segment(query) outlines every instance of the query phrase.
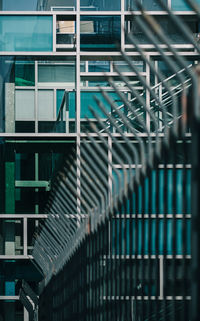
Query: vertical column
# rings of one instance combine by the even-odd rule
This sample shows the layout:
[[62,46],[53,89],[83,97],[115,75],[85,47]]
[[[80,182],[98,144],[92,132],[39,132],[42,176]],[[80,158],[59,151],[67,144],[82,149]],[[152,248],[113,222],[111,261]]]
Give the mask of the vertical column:
[[35,61],[35,131],[37,134],[38,130],[38,63],[39,62]]
[[77,5],[76,24],[76,129],[77,133],[80,133],[80,0],[77,0]]
[[14,83],[5,83],[5,132],[10,133],[16,132],[15,131],[15,100],[14,102],[15,87]]
[[[150,86],[150,68],[148,64],[146,62],[146,84]],[[148,89],[146,87],[146,106],[149,110],[150,108],[150,93]],[[146,114],[146,125],[149,130],[150,130],[150,116],[147,112]],[[149,61],[150,57],[148,55],[146,56]]]
[[[112,196],[112,178],[111,180],[112,172],[112,168],[110,164],[108,164],[108,180],[109,196],[109,202],[111,202]],[[111,163],[112,161],[112,154],[108,149],[108,159]],[[109,136],[108,138],[108,145],[111,149],[112,147],[112,140]]]
[[28,255],[27,246],[27,241],[28,237],[27,232],[27,218],[24,217],[23,220],[23,255],[26,256]]
[[53,52],[56,52],[56,15],[54,12],[53,17]]
[[[77,194],[80,198],[81,196],[81,190],[80,179],[81,174],[79,169],[78,168],[81,164],[79,159],[80,155],[80,108],[80,0],[77,0],[76,6],[77,5],[76,11],[77,9],[76,20],[76,131],[78,135],[77,136],[76,146],[77,156],[77,166],[78,164],[77,170]],[[77,198],[77,213],[79,218],[78,221],[80,218],[81,211],[80,209],[81,205],[80,200],[81,199]]]
[[24,320],[22,321],[29,321],[29,314],[25,307],[24,308]]
[[125,48],[125,17],[124,12],[125,0],[121,0],[121,48],[124,52]]

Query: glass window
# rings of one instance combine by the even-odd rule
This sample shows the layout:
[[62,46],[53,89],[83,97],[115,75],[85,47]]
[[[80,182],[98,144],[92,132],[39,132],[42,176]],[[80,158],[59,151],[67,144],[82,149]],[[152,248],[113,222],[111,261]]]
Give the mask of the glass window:
[[80,45],[82,50],[87,49],[93,50],[101,49],[112,50],[116,49],[116,43],[119,43],[121,38],[120,21],[120,16],[82,16],[81,19],[80,32],[81,32],[80,36],[80,40],[81,44]]
[[[93,108],[97,113],[99,117],[103,118],[107,118],[107,117],[100,109],[96,103],[94,99],[94,96],[96,96],[104,105],[108,112],[112,111],[111,110],[111,107],[102,96],[102,94],[98,92],[90,91],[92,92],[82,92],[81,95],[81,118],[87,117],[91,118],[95,118],[94,117],[90,111],[89,109],[89,105],[93,107]],[[122,103],[120,99],[116,93],[110,92],[108,94],[114,103],[119,106],[123,104]]]
[[[126,62],[127,61],[115,61],[114,63],[121,72],[132,72],[132,70]],[[144,62],[142,61],[132,60],[132,62],[134,65],[138,70],[138,71],[143,72],[144,70]]]
[[52,16],[0,16],[0,27],[1,31],[0,36],[0,51],[52,51],[53,45],[52,20]]
[[[144,9],[151,11],[163,10],[161,6],[160,6],[158,1],[156,0],[140,0],[140,2],[142,5]],[[126,0],[125,5],[125,10],[139,10],[136,1],[132,0]],[[167,4],[168,0],[161,0],[166,4]]]
[[[66,106],[69,111],[69,118],[75,118],[75,92],[73,91],[69,91],[68,93],[67,91],[68,99],[67,105],[69,106]],[[57,90],[57,116],[59,111],[60,108],[64,93],[64,90]]]
[[80,0],[80,10],[83,11],[113,11],[120,10],[121,5],[120,0],[111,1],[95,0],[94,1],[88,0]]
[[89,61],[88,64],[88,71],[91,72],[109,72],[110,70],[110,62],[108,61]]
[[[181,11],[189,11],[187,10],[191,11],[192,10],[188,4],[187,4],[185,0],[171,0],[171,6],[172,10]],[[199,5],[200,5],[200,0],[196,0],[195,3]]]
[[54,94],[53,90],[39,90],[38,93],[38,120],[54,120]]
[[[156,21],[167,35],[169,39],[172,44],[182,44],[189,43],[188,39],[184,36],[184,34],[179,31],[176,25],[174,25],[169,17],[165,16],[159,17],[161,16],[153,16]],[[133,17],[132,21],[128,20],[127,19],[126,24],[127,28],[140,44],[151,44],[151,40],[146,36]],[[186,16],[182,18],[184,23],[188,26],[192,33],[198,33],[198,24],[196,18],[193,16]],[[127,36],[126,39],[126,44],[130,43],[130,42]],[[155,37],[159,43],[160,41],[159,36],[158,38],[155,34]],[[141,22],[143,22],[142,19],[141,17]]]
[[34,86],[35,84],[35,73],[34,62],[30,62],[20,61],[15,63],[15,85],[18,86]]
[[35,101],[34,94],[34,90],[16,90],[15,95],[15,116],[16,120],[34,120],[34,109]]
[[75,86],[75,67],[74,63],[73,63],[66,64],[61,65],[63,64],[58,65],[54,64],[38,65],[38,81],[44,83],[68,83],[68,86]]

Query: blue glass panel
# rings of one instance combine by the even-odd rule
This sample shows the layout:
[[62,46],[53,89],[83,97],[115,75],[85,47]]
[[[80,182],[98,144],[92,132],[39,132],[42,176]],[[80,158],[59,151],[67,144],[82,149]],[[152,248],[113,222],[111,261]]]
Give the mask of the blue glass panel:
[[[181,11],[189,11],[187,10],[191,11],[192,10],[188,4],[187,4],[185,0],[172,0],[171,3],[172,10]],[[195,0],[195,4],[196,3],[200,5],[200,0]]]
[[0,36],[0,51],[52,51],[53,47],[52,16],[0,16],[0,27],[1,31]]
[[8,296],[14,296],[15,294],[15,282],[6,281],[5,284],[5,295]]

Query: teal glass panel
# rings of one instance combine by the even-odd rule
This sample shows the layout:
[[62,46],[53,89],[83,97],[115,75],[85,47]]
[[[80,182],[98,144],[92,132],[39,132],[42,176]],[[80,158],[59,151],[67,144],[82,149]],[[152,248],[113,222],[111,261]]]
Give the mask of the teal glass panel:
[[[68,92],[68,96],[69,112],[69,118],[75,118],[75,92]],[[64,93],[64,90],[59,89],[58,91],[57,89],[57,114],[58,116],[59,108],[60,108]]]
[[[85,118],[86,116],[89,118],[94,118],[93,114],[90,111],[88,105],[92,106],[94,110],[98,115],[99,117],[103,118],[107,118],[107,117],[100,109],[96,103],[94,99],[94,96],[96,96],[103,104],[108,112],[112,111],[111,110],[111,107],[104,98],[103,98],[101,93],[92,91],[93,92],[81,92],[81,118]],[[119,97],[116,93],[108,92],[108,94],[117,106],[123,105]]]
[[[154,11],[163,10],[161,6],[160,6],[158,1],[156,0],[141,0],[138,2],[140,2],[145,10]],[[139,10],[137,4],[137,2],[133,0],[125,0],[125,10]],[[166,4],[167,4],[167,0],[161,0]]]
[[108,61],[89,61],[88,64],[88,71],[91,72],[109,72],[110,70],[110,62]]
[[169,214],[173,213],[173,171],[172,169],[168,169],[167,174],[167,213]]
[[5,283],[5,295],[8,296],[14,296],[15,294],[15,282],[7,281]]
[[182,214],[183,210],[183,173],[182,169],[177,169],[176,172],[176,213],[178,214]]
[[35,84],[35,67],[34,62],[19,61],[15,63],[15,85],[18,86],[34,86]]
[[[184,255],[182,254],[191,255],[191,222],[188,218],[185,223],[182,219],[176,219],[173,223],[173,219],[167,219],[165,224],[163,219],[158,219],[156,222],[156,219],[148,220],[150,219],[139,219],[130,221],[130,219],[113,219],[112,228],[112,248],[113,254],[121,254],[132,255],[136,254],[141,255],[157,255],[155,254],[162,255],[164,254],[169,255]],[[183,224],[187,224],[185,226],[186,233],[184,238],[183,236]],[[173,249],[173,234],[175,231],[175,246]],[[132,230],[132,238],[130,238],[130,227]],[[157,234],[158,232],[158,244],[156,244],[157,240]],[[164,245],[164,237],[166,237],[166,242]],[[121,228],[121,240],[119,236],[120,232]],[[182,252],[185,246],[185,253]],[[165,230],[166,236],[164,236],[164,228]],[[132,246],[132,254],[130,252]],[[151,243],[149,242],[151,237]],[[183,242],[185,243],[183,247]],[[158,249],[158,252],[155,250]]]
[[120,0],[110,1],[94,0],[96,1],[86,0],[80,0],[80,10],[83,11],[116,11],[120,10],[121,6],[121,2]]
[[0,16],[0,27],[1,31],[0,36],[0,51],[52,51],[53,47],[52,16],[33,16]]
[[186,213],[189,214],[191,213],[191,171],[189,168],[186,172],[186,188],[185,186],[186,190]]
[[56,99],[56,114],[58,117],[58,114],[61,104],[64,94],[64,90],[57,90]]
[[[181,11],[190,11],[192,10],[190,6],[189,6],[185,0],[172,0],[171,3],[172,10]],[[195,0],[195,3],[199,5],[200,5],[200,0]]]
[[76,116],[76,109],[75,96],[75,92],[69,92],[69,118],[75,118]]
[[152,214],[156,213],[156,172],[154,171],[152,171],[152,180],[151,193],[152,203],[151,201],[152,208],[151,213],[154,213]]

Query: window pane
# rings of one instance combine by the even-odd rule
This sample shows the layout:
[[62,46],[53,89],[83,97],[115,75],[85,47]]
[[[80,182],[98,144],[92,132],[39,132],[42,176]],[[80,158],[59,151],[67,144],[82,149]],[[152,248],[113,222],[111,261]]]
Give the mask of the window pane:
[[[111,107],[103,97],[101,93],[100,92],[96,92],[93,91],[89,92],[82,92],[81,95],[81,118],[87,117],[91,118],[95,118],[94,117],[90,111],[89,109],[89,105],[93,107],[94,111],[98,114],[99,117],[103,118],[107,118],[107,117],[100,109],[96,103],[94,99],[94,96],[96,96],[104,105],[107,111],[109,112],[111,111]],[[122,105],[122,103],[119,97],[116,93],[112,92],[108,92],[107,94],[108,94],[114,103],[118,106]]]
[[34,94],[34,90],[16,90],[15,95],[15,104],[16,120],[34,120],[34,105],[35,101]]
[[120,0],[110,1],[106,1],[98,0],[94,1],[86,0],[80,0],[80,10],[83,11],[113,11],[120,10]]
[[[163,10],[161,6],[160,6],[158,1],[156,0],[142,0],[138,1],[140,2],[145,10],[153,11],[162,10]],[[136,1],[132,0],[126,0],[125,5],[125,10],[139,10]],[[168,0],[161,0],[166,4],[167,4]]]
[[21,61],[20,62],[16,62],[15,67],[15,85],[18,86],[34,86],[35,84],[35,74],[34,63],[33,63]]
[[[178,10],[183,11],[189,11],[187,10],[191,11],[192,10],[188,4],[187,5],[186,1],[182,0],[172,0],[171,2],[171,6],[173,10],[180,11]],[[200,5],[200,0],[197,0],[194,2]]]
[[53,90],[39,90],[38,93],[38,120],[54,120],[54,94]]
[[0,31],[1,29],[0,38],[0,51],[52,51],[53,41],[52,34],[52,16],[0,16]]
[[121,38],[120,33],[120,16],[86,16],[81,18],[80,30],[81,34],[80,37],[81,45],[81,49],[92,49],[96,50],[98,49],[116,49],[116,43],[119,43]]
[[109,72],[110,70],[110,62],[108,61],[89,61],[88,64],[88,71],[91,72]]
[[72,63],[68,65],[39,65],[38,70],[38,81],[40,82],[53,83],[51,82],[58,83],[65,83],[67,82],[69,86],[74,86],[75,84],[75,67],[74,63]]

